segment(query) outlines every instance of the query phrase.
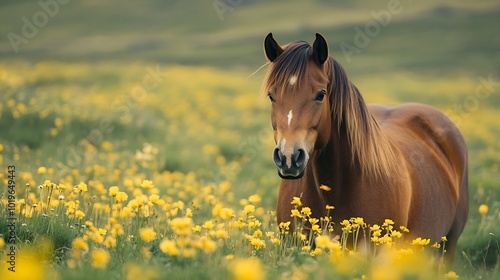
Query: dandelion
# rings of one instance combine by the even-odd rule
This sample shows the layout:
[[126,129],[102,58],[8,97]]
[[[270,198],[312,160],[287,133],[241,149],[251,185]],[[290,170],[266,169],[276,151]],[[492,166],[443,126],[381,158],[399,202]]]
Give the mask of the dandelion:
[[156,234],[153,229],[154,228],[148,227],[147,228],[143,228],[139,229],[139,233],[142,240],[146,242],[150,242],[156,239]]
[[330,242],[330,238],[326,235],[322,235],[315,238],[315,243],[318,248],[326,248],[328,247]]
[[92,258],[92,267],[102,269],[106,267],[108,263],[110,258],[110,254],[107,251],[99,249],[94,249],[92,252],[91,256]]
[[330,187],[323,184],[321,186],[320,184],[320,189],[326,191],[331,191],[331,188]]
[[486,215],[488,211],[489,210],[488,205],[484,204],[481,204],[478,209],[479,213],[482,215]]
[[318,256],[322,254],[323,252],[324,251],[320,248],[318,247],[316,248],[312,251],[310,253],[311,256]]
[[219,213],[219,217],[223,219],[224,220],[228,220],[234,217],[235,215],[233,210],[229,208],[222,208]]
[[116,201],[119,202],[123,202],[127,200],[128,198],[128,197],[127,193],[123,192],[118,192],[116,195]]
[[326,205],[326,209],[329,210],[333,210],[335,207],[334,206]]
[[250,240],[251,245],[256,249],[261,249],[266,247],[266,245],[264,241],[264,240],[257,238],[253,238],[253,236]]

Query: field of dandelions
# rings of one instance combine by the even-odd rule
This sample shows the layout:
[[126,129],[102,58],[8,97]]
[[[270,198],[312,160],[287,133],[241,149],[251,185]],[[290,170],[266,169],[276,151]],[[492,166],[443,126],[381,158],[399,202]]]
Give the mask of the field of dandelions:
[[[411,240],[403,238],[409,230],[387,219],[382,225],[368,225],[359,216],[335,225],[329,221],[335,214],[335,205],[327,205],[328,215],[319,219],[311,218],[311,209],[297,197],[291,202],[296,207],[290,214],[297,230],[291,232],[289,223],[276,224],[275,211],[279,180],[270,157],[274,145],[268,117],[268,105],[258,92],[263,73],[248,78],[240,73],[207,68],[134,64],[130,65],[40,63],[35,65],[20,64],[0,66],[0,279],[365,279],[494,279],[498,277],[499,251],[499,192],[498,163],[500,159],[497,121],[500,114],[493,104],[482,103],[481,108],[464,117],[459,124],[470,146],[471,209],[468,224],[460,242],[454,267],[445,267],[441,259],[447,245],[433,244],[424,236]],[[404,87],[424,87],[440,89],[443,108],[467,96],[478,82],[474,79],[423,81],[412,83],[404,79],[385,87],[383,83],[362,76],[357,83],[372,85],[373,96],[364,96],[369,101],[396,103],[398,98],[381,92],[397,92]],[[15,272],[10,270],[9,255],[15,245]],[[10,219],[16,217],[13,245]],[[342,236],[330,235],[334,228],[342,228]],[[15,189],[15,200],[9,201],[10,189]],[[327,193],[332,186],[319,186]],[[356,243],[358,235],[367,242]]]

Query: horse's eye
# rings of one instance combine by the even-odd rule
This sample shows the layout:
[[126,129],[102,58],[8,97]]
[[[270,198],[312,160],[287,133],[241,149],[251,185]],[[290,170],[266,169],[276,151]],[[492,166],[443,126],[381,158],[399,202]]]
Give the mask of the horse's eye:
[[275,102],[275,100],[271,95],[271,93],[268,93],[268,96],[271,102]]
[[326,91],[322,90],[323,91],[318,92],[316,98],[314,99],[318,102],[322,102],[326,94]]

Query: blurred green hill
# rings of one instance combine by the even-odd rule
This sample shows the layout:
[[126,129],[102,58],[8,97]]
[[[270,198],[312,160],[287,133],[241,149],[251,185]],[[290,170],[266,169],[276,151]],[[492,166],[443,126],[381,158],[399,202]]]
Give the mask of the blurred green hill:
[[[321,32],[328,38],[335,57],[344,64],[351,61],[347,68],[356,73],[400,69],[437,73],[481,71],[498,73],[500,62],[500,38],[498,30],[500,23],[500,3],[494,0],[474,1],[429,0],[419,1],[402,0],[378,1],[258,1],[250,0],[160,1],[75,1],[65,0],[19,1],[6,0],[0,4],[0,59],[4,61],[17,60],[41,61],[45,60],[80,61],[84,62],[118,60],[123,61],[152,61],[165,64],[208,65],[224,68],[237,67],[252,70],[266,63],[262,53],[262,40],[267,33],[272,32],[281,43],[297,40],[312,41],[315,32]],[[368,36],[369,43],[347,59],[341,47],[342,43],[353,45],[357,34],[356,28],[366,34],[366,27],[375,20],[375,14],[390,13],[387,26],[372,27],[374,36]],[[9,34],[15,34],[27,40],[18,44],[18,54],[14,52]],[[31,38],[23,35],[23,28],[30,31],[27,22],[31,24],[37,32],[26,32]],[[398,12],[391,13],[389,7]]]

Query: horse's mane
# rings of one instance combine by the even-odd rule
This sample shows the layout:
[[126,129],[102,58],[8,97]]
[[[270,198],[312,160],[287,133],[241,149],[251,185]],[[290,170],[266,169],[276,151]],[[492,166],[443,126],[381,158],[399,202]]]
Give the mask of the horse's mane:
[[[369,112],[360,92],[350,80],[341,65],[330,56],[325,64],[329,82],[327,89],[331,106],[331,113],[332,123],[336,122],[339,129],[344,125],[351,150],[352,162],[358,162],[363,174],[380,178],[384,178],[396,171],[397,163],[395,154],[388,138],[383,132],[374,118]],[[299,85],[303,80],[307,78],[305,74],[308,63],[314,63],[310,57],[312,48],[307,42],[299,41],[288,44],[284,47],[284,51],[271,65],[264,83],[264,92],[268,92],[271,85],[279,85],[283,86],[282,95],[286,92],[285,88],[289,85],[288,81],[293,77],[298,77],[295,85]]]

